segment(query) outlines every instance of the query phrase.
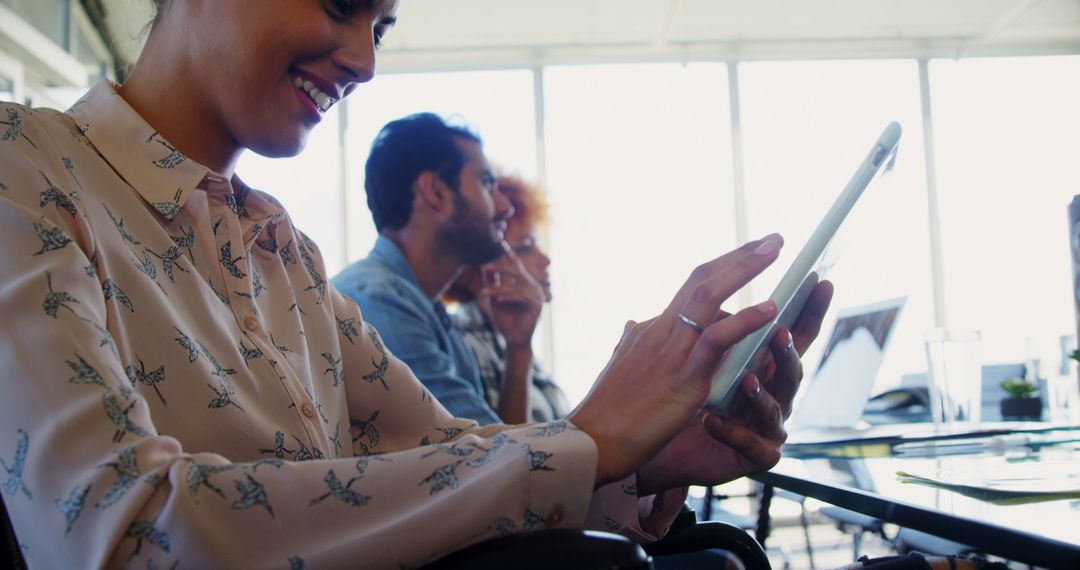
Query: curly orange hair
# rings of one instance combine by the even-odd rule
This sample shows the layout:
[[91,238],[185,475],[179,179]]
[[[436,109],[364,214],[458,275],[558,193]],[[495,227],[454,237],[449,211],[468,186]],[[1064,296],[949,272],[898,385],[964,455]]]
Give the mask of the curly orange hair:
[[537,185],[527,181],[519,176],[503,174],[497,177],[498,188],[509,200],[514,208],[514,215],[507,220],[507,224],[523,224],[527,226],[541,226],[547,223],[549,207],[542,189]]

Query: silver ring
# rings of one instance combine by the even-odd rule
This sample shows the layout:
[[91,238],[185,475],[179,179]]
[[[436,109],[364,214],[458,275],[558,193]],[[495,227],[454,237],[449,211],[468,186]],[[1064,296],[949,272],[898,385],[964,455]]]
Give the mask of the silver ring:
[[704,332],[704,326],[687,316],[683,312],[678,313],[678,318],[684,323],[693,329],[700,334]]

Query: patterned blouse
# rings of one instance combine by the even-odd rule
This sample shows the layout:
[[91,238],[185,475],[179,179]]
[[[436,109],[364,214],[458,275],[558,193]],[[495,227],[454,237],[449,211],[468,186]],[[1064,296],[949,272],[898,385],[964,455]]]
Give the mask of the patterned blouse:
[[0,103],[0,394],[0,487],[25,557],[32,567],[413,567],[485,538],[548,527],[608,527],[645,540],[663,531],[679,501],[637,499],[631,480],[593,492],[596,447],[588,436],[565,421],[530,426],[477,428],[472,421],[453,418],[384,346],[355,306],[328,285],[320,253],[272,197],[215,174],[176,151],[118,96],[115,84],[100,83],[66,113]]
[[[506,345],[505,340],[497,331],[481,310],[476,301],[459,304],[453,315],[454,323],[464,336],[466,343],[476,356],[480,373],[484,386],[486,399],[491,408],[497,410],[506,375],[505,366]],[[565,395],[534,358],[531,364],[532,372],[532,381],[529,387],[529,420],[535,422],[545,422],[565,417],[570,409]]]

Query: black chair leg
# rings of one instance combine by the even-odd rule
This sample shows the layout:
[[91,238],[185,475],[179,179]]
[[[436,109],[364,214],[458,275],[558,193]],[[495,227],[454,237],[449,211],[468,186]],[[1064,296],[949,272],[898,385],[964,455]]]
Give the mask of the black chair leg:
[[707,520],[712,520],[713,512],[713,503],[715,500],[715,492],[713,486],[707,486],[704,501],[702,508],[702,520],[709,521]]
[[800,522],[803,530],[809,566],[810,570],[816,570],[813,554],[813,550],[809,527],[809,518],[805,503],[800,503]]
[[770,485],[764,485],[762,489],[762,493],[759,505],[758,518],[757,526],[755,530],[755,537],[759,544],[764,548],[768,537],[771,531],[771,524],[770,511],[771,503],[774,493],[774,487]]

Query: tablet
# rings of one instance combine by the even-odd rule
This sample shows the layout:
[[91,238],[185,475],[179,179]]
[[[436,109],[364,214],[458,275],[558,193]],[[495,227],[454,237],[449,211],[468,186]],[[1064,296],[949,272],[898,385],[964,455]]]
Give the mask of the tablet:
[[894,155],[901,133],[900,125],[893,121],[884,130],[850,180],[814,231],[771,295],[779,310],[774,319],[746,337],[732,348],[714,376],[706,406],[712,413],[725,414],[734,398],[738,386],[748,370],[757,369],[764,358],[771,339],[779,327],[790,329],[800,314],[811,293],[820,280],[819,265],[830,241],[864,190],[882,167]]

